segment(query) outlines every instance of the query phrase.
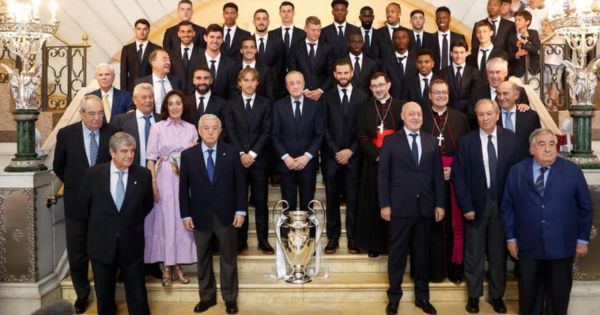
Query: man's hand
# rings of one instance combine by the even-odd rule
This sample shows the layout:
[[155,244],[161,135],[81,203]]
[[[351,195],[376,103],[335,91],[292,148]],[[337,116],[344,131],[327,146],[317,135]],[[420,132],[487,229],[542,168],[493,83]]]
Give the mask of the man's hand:
[[233,226],[236,228],[241,228],[245,220],[245,216],[241,215],[235,215],[233,223]]
[[191,218],[182,220],[183,227],[188,231],[193,231],[193,230],[195,227]]
[[530,110],[532,108],[528,105],[523,103],[522,104],[518,104],[517,106],[517,110],[521,112],[525,112]]
[[449,181],[451,176],[451,167],[443,167],[443,177],[445,181]]
[[463,215],[466,220],[473,221],[475,218],[475,213],[474,211],[470,211],[468,212]]
[[322,93],[318,90],[307,90],[303,92],[304,96],[315,101],[318,101],[322,95]]
[[353,154],[353,152],[349,149],[345,149],[338,151],[335,156],[337,163],[341,164],[342,165],[347,165],[349,161],[349,160]]
[[445,211],[444,209],[440,207],[436,207],[435,210],[435,222],[439,222],[443,220],[445,215]]
[[242,165],[246,168],[249,168],[255,161],[255,159],[249,154],[245,153],[240,156],[240,157]]
[[509,253],[514,259],[518,260],[518,245],[516,240],[513,240],[507,243],[507,249]]
[[298,170],[299,171],[304,169],[310,160],[310,159],[307,155],[303,155],[296,158],[295,157],[296,166],[297,164],[296,170]]
[[386,221],[391,221],[391,207],[383,207],[385,208],[381,208],[380,213],[381,218]]
[[576,250],[576,259],[578,259],[582,258],[586,256],[588,252],[588,244],[581,243],[577,243]]
[[292,158],[289,156],[287,156],[284,160],[284,162],[286,166],[289,170],[295,170],[297,169],[297,165],[296,160]]

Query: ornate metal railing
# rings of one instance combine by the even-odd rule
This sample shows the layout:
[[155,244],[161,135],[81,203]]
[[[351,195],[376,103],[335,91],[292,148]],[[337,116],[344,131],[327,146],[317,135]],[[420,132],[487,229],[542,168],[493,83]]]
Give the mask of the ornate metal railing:
[[570,104],[568,94],[568,90],[564,89],[566,85],[566,76],[563,75],[565,66],[561,62],[571,54],[569,46],[565,43],[558,43],[547,40],[542,45],[540,52],[540,72],[539,81],[540,87],[539,91],[541,99],[550,111],[562,110],[567,109]]

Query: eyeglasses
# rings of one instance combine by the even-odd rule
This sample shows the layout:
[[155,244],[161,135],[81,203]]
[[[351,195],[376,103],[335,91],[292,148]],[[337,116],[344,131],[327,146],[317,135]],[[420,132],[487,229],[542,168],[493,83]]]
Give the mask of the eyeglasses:
[[431,94],[436,95],[447,95],[448,93],[448,91],[431,91]]
[[374,85],[370,85],[370,88],[374,89],[378,89],[383,88],[389,83],[379,83],[381,84]]

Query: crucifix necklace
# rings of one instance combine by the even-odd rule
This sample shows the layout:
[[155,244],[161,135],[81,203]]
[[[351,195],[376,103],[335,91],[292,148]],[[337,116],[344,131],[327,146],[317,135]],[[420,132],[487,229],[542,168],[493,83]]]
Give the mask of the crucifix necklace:
[[390,100],[390,104],[384,114],[383,117],[381,115],[378,108],[377,99],[375,102],[375,108],[378,118],[380,121],[380,123],[378,127],[378,132],[379,130],[380,135],[383,135],[384,129],[384,121],[388,114],[391,108],[391,98]]
[[[442,143],[445,139],[443,134],[446,127],[447,125],[448,115],[446,112],[446,117],[445,117],[443,125],[440,127],[437,120],[435,116],[433,117],[434,123],[437,129],[439,134],[436,138],[438,141],[438,146],[441,147],[442,145]],[[434,115],[438,113],[434,111]]]

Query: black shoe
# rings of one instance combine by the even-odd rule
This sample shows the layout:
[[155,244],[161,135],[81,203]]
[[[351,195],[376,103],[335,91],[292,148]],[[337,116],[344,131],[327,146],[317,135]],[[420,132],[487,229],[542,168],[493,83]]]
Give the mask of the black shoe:
[[356,245],[353,239],[348,239],[348,245],[347,243],[348,252],[351,254],[359,254],[360,252],[359,248]]
[[248,249],[248,244],[246,243],[244,244],[238,244],[238,250],[237,248],[238,254],[243,252],[244,251]]
[[507,309],[505,304],[501,298],[497,299],[490,299],[489,303],[493,308],[496,313],[506,313],[507,311]]
[[274,250],[272,246],[270,245],[268,241],[264,240],[259,240],[258,245],[258,249],[260,250],[265,254],[271,255],[274,254]]
[[448,279],[453,283],[456,285],[460,285],[462,282],[462,276],[460,275],[448,275]]
[[428,301],[430,300],[415,300],[415,306],[416,306],[422,309],[423,311],[424,312],[428,314],[437,314],[437,312],[433,305]]
[[399,302],[397,301],[394,302],[390,301],[388,303],[386,307],[386,315],[397,315],[398,311]]
[[225,302],[226,306],[226,313],[229,314],[237,314],[239,310],[237,305],[236,301]]
[[87,296],[83,298],[78,298],[74,304],[75,314],[80,314],[85,313],[89,305],[89,300]]
[[469,298],[466,307],[466,311],[469,313],[479,313],[479,299],[477,298]]
[[375,258],[379,256],[381,254],[377,251],[371,250],[368,253],[368,257],[373,258]]
[[216,299],[211,299],[213,300],[205,301],[200,301],[200,302],[196,304],[193,311],[196,313],[201,313],[206,311],[211,307],[217,304],[216,301]]
[[147,276],[151,276],[157,279],[162,279],[162,272],[160,268],[160,264],[158,263],[153,263],[149,264],[145,264],[144,267],[145,275]]
[[339,243],[338,240],[330,239],[328,242],[328,243],[324,250],[325,254],[334,254],[339,247]]

